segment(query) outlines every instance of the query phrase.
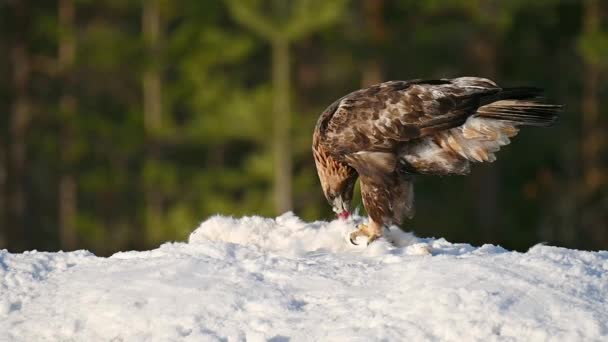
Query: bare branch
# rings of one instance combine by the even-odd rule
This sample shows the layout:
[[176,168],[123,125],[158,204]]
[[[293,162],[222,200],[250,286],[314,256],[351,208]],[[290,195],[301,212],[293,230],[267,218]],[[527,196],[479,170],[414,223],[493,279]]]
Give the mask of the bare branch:
[[274,41],[283,39],[282,29],[276,25],[271,24],[271,20],[260,13],[262,11],[255,8],[260,3],[257,1],[231,0],[225,0],[234,19],[240,24],[255,32],[256,34],[269,41]]

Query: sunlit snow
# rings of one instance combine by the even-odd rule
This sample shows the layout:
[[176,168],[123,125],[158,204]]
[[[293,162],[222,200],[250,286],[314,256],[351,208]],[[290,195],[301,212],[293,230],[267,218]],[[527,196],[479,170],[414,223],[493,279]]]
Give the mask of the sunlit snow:
[[608,341],[608,251],[589,252],[539,245],[522,254],[491,245],[476,247],[466,244],[454,244],[442,239],[421,239],[394,228],[383,238],[367,247],[350,245],[345,238],[359,220],[306,223],[288,212],[276,219],[256,217],[234,218],[218,216],[207,219],[191,235],[187,243],[167,243],[152,251],[119,253],[104,259],[85,251],[58,253],[29,252],[17,255],[0,250],[0,340],[13,341],[65,340],[86,341],[168,341],[172,340],[211,341],[425,341]]

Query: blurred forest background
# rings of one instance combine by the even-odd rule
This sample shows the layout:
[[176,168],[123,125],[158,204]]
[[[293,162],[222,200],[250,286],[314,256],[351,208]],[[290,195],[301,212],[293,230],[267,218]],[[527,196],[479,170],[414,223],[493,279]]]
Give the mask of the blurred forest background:
[[274,216],[290,209],[306,220],[334,218],[319,185],[311,153],[311,133],[321,111],[336,99],[357,88],[391,79],[446,78],[471,75],[488,77],[505,86],[531,85],[546,88],[548,99],[567,105],[558,125],[549,129],[525,128],[492,164],[478,165],[469,177],[419,178],[416,185],[417,217],[403,226],[421,236],[444,237],[454,242],[493,243],[521,251],[540,241],[563,246],[590,249],[608,249],[608,1],[596,0],[455,0],[451,1],[385,0],[355,1],[339,0],[0,0],[0,197],[0,247],[16,252],[28,249],[51,250],[89,249],[104,256],[118,250],[151,248],[165,241],[185,239],[197,224],[212,214]]

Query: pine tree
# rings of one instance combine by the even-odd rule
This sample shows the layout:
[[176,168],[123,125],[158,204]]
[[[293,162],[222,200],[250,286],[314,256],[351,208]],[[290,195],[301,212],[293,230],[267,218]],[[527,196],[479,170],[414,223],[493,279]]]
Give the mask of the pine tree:
[[13,100],[10,112],[9,131],[10,140],[8,149],[9,161],[8,182],[9,186],[7,202],[9,219],[6,226],[11,227],[9,231],[12,244],[17,249],[24,247],[25,229],[26,192],[25,188],[27,163],[27,135],[28,127],[31,117],[31,103],[30,90],[31,68],[29,48],[27,43],[28,35],[30,14],[29,1],[25,0],[12,2],[13,25],[12,30],[13,34],[11,47],[9,51],[11,57],[12,73],[12,94]]
[[157,186],[156,180],[145,176],[152,174],[149,169],[157,167],[160,162],[159,149],[157,137],[161,131],[163,122],[162,111],[162,98],[161,51],[161,36],[163,29],[161,17],[161,5],[160,0],[143,1],[142,14],[142,31],[145,50],[148,62],[143,73],[142,81],[143,107],[143,119],[145,135],[146,153],[144,164],[144,194],[146,209],[145,221],[147,239],[156,242],[159,229],[158,225],[161,221],[163,209],[163,194]]
[[234,19],[271,44],[272,54],[273,116],[273,125],[274,189],[275,211],[279,213],[291,210],[293,206],[292,183],[291,118],[291,110],[290,91],[291,87],[290,72],[290,44],[301,39],[315,31],[319,30],[335,22],[346,2],[337,0],[331,1],[315,1],[301,0],[292,2],[282,1],[241,1],[229,0],[227,3]]

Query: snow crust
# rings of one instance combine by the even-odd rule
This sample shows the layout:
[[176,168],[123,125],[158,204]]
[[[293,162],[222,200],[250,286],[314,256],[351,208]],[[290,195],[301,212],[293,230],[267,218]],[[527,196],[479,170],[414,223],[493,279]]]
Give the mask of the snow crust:
[[537,245],[525,253],[512,252],[493,245],[475,246],[448,242],[444,239],[422,239],[393,227],[387,237],[366,247],[349,245],[345,238],[360,220],[305,223],[290,212],[274,219],[257,217],[235,218],[216,216],[205,221],[190,236],[188,243],[167,243],[151,251],[118,253],[108,258],[97,257],[86,251],[48,253],[35,251],[18,254],[0,251],[0,341],[70,340],[81,341],[407,341],[608,341],[608,251],[591,252]]

